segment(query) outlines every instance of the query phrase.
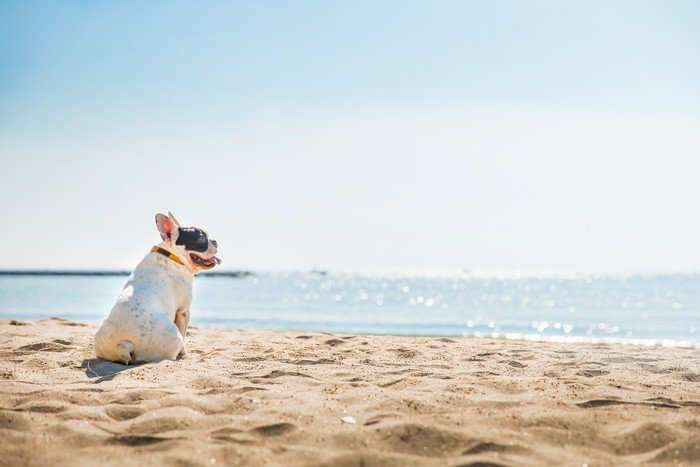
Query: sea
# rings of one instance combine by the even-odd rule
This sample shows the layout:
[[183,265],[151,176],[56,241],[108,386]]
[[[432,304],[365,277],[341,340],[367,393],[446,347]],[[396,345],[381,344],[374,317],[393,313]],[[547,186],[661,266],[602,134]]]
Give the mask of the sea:
[[[285,271],[257,273],[240,277],[198,277],[195,282],[191,324],[198,327],[275,329],[417,336],[456,336],[562,342],[603,342],[700,348],[700,274],[629,275],[613,274],[475,274],[467,271],[446,273],[397,272],[387,273],[369,272]],[[1,275],[0,280],[0,318],[25,320],[56,317],[82,322],[99,323],[107,316],[126,279],[122,276]]]

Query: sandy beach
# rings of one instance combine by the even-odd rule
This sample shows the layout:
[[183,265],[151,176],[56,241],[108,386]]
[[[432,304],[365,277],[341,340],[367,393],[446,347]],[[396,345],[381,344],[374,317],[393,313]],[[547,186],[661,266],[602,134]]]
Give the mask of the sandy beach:
[[0,320],[0,465],[38,465],[410,465],[573,465],[700,464],[700,350],[583,344],[555,344],[497,340],[347,335],[286,331],[190,329],[187,359],[127,367],[94,359],[91,340],[96,327],[55,318],[25,323]]

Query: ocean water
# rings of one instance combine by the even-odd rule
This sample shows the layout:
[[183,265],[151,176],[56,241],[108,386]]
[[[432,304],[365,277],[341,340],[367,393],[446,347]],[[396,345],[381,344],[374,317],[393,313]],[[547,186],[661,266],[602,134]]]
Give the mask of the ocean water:
[[[318,274],[297,273],[267,273],[245,278],[219,277],[199,277],[195,282],[191,324],[202,327],[267,328],[359,333],[489,337],[530,340],[616,342],[656,345],[700,347],[700,274],[632,276],[594,275],[489,277],[465,274],[443,275],[397,274]],[[34,319],[55,316],[83,322],[99,322],[106,317],[127,277],[0,276],[0,318]]]

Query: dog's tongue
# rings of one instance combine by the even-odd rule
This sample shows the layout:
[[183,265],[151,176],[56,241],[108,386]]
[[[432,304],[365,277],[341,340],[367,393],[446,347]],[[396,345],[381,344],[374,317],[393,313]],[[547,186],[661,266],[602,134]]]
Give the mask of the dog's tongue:
[[215,256],[211,258],[217,265],[220,264],[221,264],[221,260],[217,257]]

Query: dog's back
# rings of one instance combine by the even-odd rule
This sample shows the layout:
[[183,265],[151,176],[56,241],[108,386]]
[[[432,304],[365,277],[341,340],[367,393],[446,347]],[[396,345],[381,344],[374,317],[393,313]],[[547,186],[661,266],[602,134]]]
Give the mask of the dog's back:
[[154,253],[149,253],[130,276],[109,315],[95,335],[95,353],[98,358],[127,364],[136,361],[151,361],[176,358],[184,344],[183,338],[174,322],[177,310],[190,305],[192,281],[187,275],[178,270],[179,266],[168,259]]

